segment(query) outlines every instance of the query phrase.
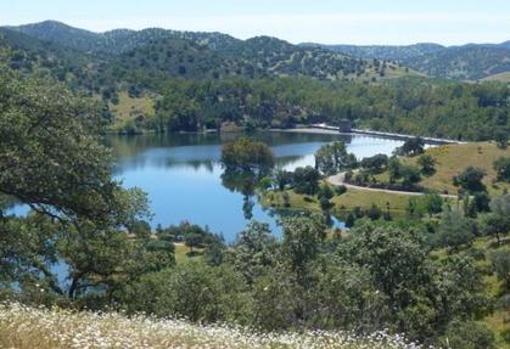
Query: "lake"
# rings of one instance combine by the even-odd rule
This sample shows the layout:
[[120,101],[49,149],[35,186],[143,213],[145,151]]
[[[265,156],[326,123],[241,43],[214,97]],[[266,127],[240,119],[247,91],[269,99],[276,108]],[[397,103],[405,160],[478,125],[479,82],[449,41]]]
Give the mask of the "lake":
[[[221,155],[221,144],[240,136],[236,134],[210,134],[152,134],[133,136],[110,136],[106,142],[112,147],[116,160],[115,175],[127,188],[138,187],[148,193],[153,216],[151,224],[154,228],[158,223],[163,226],[174,225],[186,220],[205,227],[216,233],[221,233],[227,242],[233,241],[238,233],[244,229],[251,219],[244,214],[243,207],[252,207],[252,219],[270,224],[275,234],[279,235],[279,229],[277,224],[278,214],[270,209],[265,209],[258,203],[256,198],[248,197],[236,189],[236,185],[222,180],[223,170],[219,162]],[[249,136],[265,142],[271,147],[277,159],[277,166],[291,171],[300,166],[314,165],[314,153],[324,144],[340,140],[346,143],[349,151],[355,154],[359,159],[381,153],[389,155],[402,141],[358,135],[325,134],[285,132],[260,132]]]

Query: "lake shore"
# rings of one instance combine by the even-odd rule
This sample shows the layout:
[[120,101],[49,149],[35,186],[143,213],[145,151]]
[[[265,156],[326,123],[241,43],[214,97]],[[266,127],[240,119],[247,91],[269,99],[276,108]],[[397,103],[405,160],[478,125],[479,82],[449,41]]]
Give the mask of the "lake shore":
[[289,129],[270,129],[270,131],[275,132],[307,133],[316,134],[326,134],[349,135],[357,135],[383,138],[388,139],[404,140],[413,138],[420,137],[428,144],[435,144],[439,145],[444,144],[466,144],[467,142],[438,138],[417,136],[413,135],[394,133],[360,129],[352,129],[351,132],[342,132],[331,126],[323,125],[311,126]]

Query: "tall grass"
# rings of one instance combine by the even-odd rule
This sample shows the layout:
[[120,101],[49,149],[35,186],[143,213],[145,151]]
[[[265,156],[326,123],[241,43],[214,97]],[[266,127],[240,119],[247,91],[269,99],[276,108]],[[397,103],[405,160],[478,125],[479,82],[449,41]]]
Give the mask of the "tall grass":
[[221,348],[249,349],[268,348],[274,349],[287,348],[305,348],[309,349],[330,348],[355,349],[387,349],[420,348],[419,346],[408,342],[402,337],[397,335],[391,336],[383,332],[361,337],[345,332],[333,332],[311,331],[304,333],[272,333],[266,334],[256,333],[236,326],[202,325],[191,324],[182,320],[168,319],[162,320],[140,315],[131,318],[118,313],[106,313],[76,312],[54,308],[50,309],[29,307],[18,304],[0,304],[0,348],[38,349],[61,348]]

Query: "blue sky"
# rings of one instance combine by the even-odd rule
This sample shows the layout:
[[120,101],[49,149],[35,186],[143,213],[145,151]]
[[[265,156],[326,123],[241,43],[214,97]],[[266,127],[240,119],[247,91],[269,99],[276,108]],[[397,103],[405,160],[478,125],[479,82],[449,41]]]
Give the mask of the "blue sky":
[[243,39],[258,35],[272,35],[294,43],[305,42],[372,44],[409,44],[419,42],[435,42],[451,45],[473,42],[498,42],[510,40],[510,0],[326,0],[178,0],[87,0],[0,0],[0,25],[13,25],[52,19],[95,31],[103,31],[116,28],[126,28],[139,29],[149,27],[162,27],[170,29],[200,31],[220,31]]

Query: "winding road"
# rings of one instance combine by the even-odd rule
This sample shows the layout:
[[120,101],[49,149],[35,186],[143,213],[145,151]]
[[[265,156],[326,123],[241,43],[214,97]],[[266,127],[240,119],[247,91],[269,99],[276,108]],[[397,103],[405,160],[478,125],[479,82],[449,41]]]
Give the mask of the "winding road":
[[[373,188],[361,186],[353,185],[345,182],[345,172],[341,172],[337,174],[326,178],[326,181],[332,185],[336,186],[340,186],[342,185],[349,189],[353,189],[363,191],[371,192],[375,192],[404,195],[409,196],[422,196],[428,193],[421,192],[399,191],[394,190],[379,188]],[[455,195],[445,194],[439,194],[443,198],[455,199],[459,198]]]

